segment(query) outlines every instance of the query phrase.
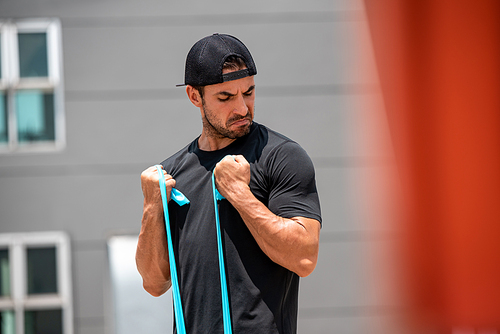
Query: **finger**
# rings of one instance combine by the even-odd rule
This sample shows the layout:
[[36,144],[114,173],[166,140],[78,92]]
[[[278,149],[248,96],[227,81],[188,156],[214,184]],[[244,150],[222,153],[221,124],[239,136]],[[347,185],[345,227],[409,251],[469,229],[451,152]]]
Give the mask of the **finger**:
[[230,162],[231,161],[236,161],[235,159],[235,155],[227,155],[221,160],[226,160]]
[[165,183],[166,187],[169,188],[174,188],[176,184],[176,183],[175,179],[171,178],[165,181]]
[[162,166],[161,169],[162,167],[162,170],[165,180],[173,179],[173,177],[164,170]]
[[244,156],[242,155],[236,155],[235,158],[235,162],[239,164],[240,166],[248,164],[248,162]]

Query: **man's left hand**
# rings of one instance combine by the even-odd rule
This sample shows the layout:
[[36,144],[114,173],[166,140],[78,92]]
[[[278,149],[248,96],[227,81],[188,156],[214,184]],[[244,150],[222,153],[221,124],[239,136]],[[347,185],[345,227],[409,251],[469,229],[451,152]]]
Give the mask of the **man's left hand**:
[[216,166],[214,172],[217,188],[221,195],[223,196],[231,202],[232,198],[243,191],[249,191],[250,175],[250,165],[243,155],[228,155],[221,160]]

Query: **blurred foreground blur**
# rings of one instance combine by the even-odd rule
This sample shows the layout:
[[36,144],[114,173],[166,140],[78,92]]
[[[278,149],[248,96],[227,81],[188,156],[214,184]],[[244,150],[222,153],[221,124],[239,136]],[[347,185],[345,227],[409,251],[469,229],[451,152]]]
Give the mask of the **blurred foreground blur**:
[[398,289],[406,312],[404,327],[408,333],[499,333],[500,327],[500,2],[493,0],[471,1],[439,1],[365,0],[366,8],[387,116],[398,169],[393,177],[401,181],[401,202],[391,208],[395,225],[402,236],[402,243],[398,250],[400,264]]

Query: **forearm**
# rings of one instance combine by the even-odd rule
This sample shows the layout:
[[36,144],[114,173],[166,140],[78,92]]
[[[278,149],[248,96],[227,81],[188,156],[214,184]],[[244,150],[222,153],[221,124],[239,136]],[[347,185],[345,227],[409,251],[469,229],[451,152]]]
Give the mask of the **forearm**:
[[137,268],[143,279],[143,285],[145,290],[154,296],[159,296],[166,292],[171,286],[170,272],[165,228],[163,218],[163,210],[158,205],[150,204],[145,201],[144,206],[141,229],[138,242],[136,257]]
[[243,220],[260,247],[271,260],[303,277],[309,275],[314,269],[317,262],[319,246],[319,236],[320,224],[316,220],[299,217],[294,217],[290,219],[280,217],[272,213],[265,205],[255,198],[248,187],[243,187],[230,195],[228,199],[240,214]]

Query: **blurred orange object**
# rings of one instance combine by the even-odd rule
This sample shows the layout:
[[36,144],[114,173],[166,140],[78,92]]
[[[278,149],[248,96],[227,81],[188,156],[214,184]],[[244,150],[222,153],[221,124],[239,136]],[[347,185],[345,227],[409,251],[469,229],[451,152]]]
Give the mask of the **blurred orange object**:
[[443,333],[449,333],[452,328],[473,327],[479,334],[481,328],[500,329],[500,0],[463,1],[459,0],[365,0],[366,8],[393,142],[408,199],[409,209],[405,227],[407,248],[403,250],[408,264],[406,280],[413,313],[421,324],[438,328]]

